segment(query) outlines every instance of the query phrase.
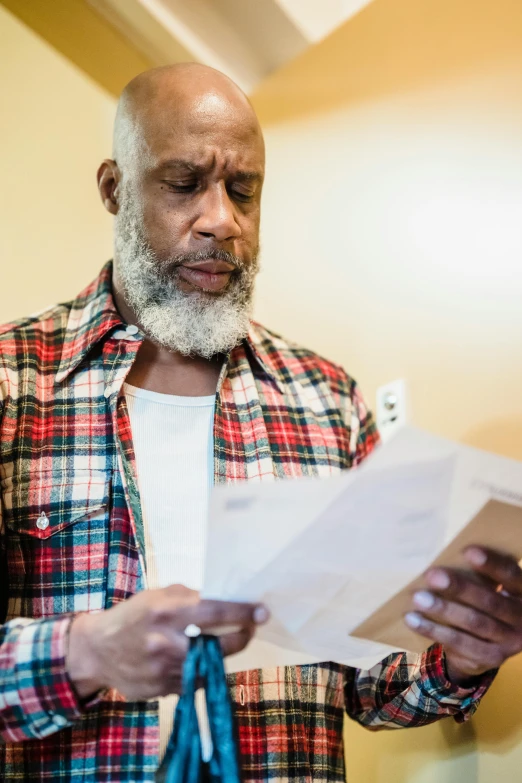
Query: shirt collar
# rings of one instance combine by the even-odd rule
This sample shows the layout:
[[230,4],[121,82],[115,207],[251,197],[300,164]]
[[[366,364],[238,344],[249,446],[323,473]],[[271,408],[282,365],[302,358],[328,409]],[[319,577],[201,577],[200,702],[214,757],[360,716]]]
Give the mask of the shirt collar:
[[[97,278],[78,295],[72,304],[68,319],[59,367],[55,379],[58,384],[66,379],[82,362],[94,346],[102,340],[115,327],[125,326],[116,308],[112,293],[112,260],[102,268]],[[267,332],[257,323],[252,322],[246,341],[254,358],[262,369],[277,385],[282,392],[287,379],[282,355],[278,348],[277,337],[268,336]]]
[[121,326],[123,322],[115,306],[112,294],[112,262],[108,262],[102,269],[97,278],[79,294],[73,302],[68,319],[58,371],[55,377],[55,382],[60,383],[68,377],[80,364],[94,346],[106,336],[108,332],[116,326]]
[[255,322],[251,322],[249,333],[246,341],[256,361],[263,370],[276,384],[281,392],[285,393],[289,381],[288,372],[283,351],[286,344],[283,340],[276,335],[269,334],[265,329]]

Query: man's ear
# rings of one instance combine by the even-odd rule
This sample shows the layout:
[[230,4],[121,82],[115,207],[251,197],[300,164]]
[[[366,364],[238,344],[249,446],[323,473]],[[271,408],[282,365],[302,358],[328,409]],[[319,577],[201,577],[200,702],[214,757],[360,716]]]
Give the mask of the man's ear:
[[117,163],[113,160],[107,159],[102,162],[97,173],[97,180],[99,192],[103,203],[108,212],[114,215],[118,213],[118,187],[121,177]]

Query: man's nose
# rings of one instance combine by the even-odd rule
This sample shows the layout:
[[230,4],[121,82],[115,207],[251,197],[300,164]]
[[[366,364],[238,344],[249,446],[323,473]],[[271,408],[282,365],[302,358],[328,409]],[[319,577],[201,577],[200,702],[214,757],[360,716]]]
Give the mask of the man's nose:
[[234,205],[223,183],[209,188],[201,194],[198,205],[198,216],[193,225],[193,230],[198,238],[212,238],[220,242],[237,238],[241,235],[241,229],[237,221]]

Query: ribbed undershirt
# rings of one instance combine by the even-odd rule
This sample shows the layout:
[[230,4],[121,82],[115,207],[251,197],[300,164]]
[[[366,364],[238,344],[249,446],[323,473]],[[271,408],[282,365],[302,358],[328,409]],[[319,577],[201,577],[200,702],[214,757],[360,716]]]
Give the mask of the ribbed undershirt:
[[[206,522],[209,494],[213,484],[213,428],[215,396],[182,397],[151,392],[125,384],[124,389],[130,418],[143,516],[148,582],[150,589],[165,587],[172,584],[180,584],[197,591],[202,589],[206,541]],[[163,757],[173,725],[173,716],[177,698],[173,695],[159,699],[160,741],[160,758]],[[200,722],[204,759],[210,758],[211,745],[203,691],[199,691],[196,700]]]

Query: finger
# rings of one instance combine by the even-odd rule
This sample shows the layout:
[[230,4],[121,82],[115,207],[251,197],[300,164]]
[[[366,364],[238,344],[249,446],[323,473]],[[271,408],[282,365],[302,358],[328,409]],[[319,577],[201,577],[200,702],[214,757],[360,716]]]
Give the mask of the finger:
[[468,606],[500,621],[513,628],[521,628],[522,620],[522,602],[515,598],[496,591],[496,584],[478,575],[456,569],[448,569],[436,568],[426,572],[425,579],[428,587],[444,599],[453,600],[457,603]]
[[447,651],[459,657],[476,662],[477,674],[497,668],[503,663],[505,657],[499,645],[481,640],[464,632],[448,626],[439,624],[427,618],[416,612],[410,612],[405,617],[405,621],[410,629],[435,642],[442,644]]
[[179,613],[185,617],[189,616],[189,621],[203,630],[218,628],[222,626],[232,626],[241,628],[247,626],[260,624],[268,620],[268,611],[263,605],[209,600],[204,600],[187,610]]
[[200,598],[198,592],[180,584],[172,584],[164,588],[162,588],[157,592],[160,592],[171,600],[176,600],[184,605],[192,605],[199,602]]
[[171,672],[180,669],[184,661],[189,648],[190,642],[188,637],[182,632],[172,627],[172,624],[165,624],[160,633],[150,633],[146,643],[146,654],[149,660],[149,665],[153,666],[157,666],[158,676],[163,676],[165,671]]
[[514,557],[490,549],[479,547],[470,547],[463,552],[466,559],[477,572],[494,580],[497,584],[501,584],[508,593],[518,596],[522,596],[522,570]]
[[455,628],[463,631],[482,640],[503,643],[510,639],[514,629],[504,623],[478,610],[456,602],[447,600],[427,591],[419,591],[413,595],[413,604],[425,617],[437,623]]
[[251,625],[240,630],[240,631],[229,633],[219,637],[223,655],[226,656],[239,652],[246,647],[254,634],[256,627]]

